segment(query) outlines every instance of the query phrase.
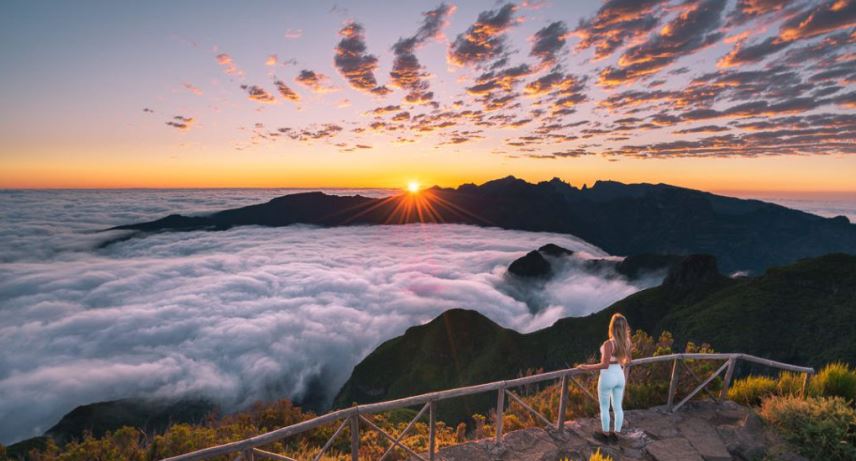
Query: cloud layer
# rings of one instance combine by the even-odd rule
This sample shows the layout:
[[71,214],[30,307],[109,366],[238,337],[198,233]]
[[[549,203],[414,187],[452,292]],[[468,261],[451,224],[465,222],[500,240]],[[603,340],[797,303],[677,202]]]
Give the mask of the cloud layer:
[[640,288],[623,281],[566,270],[539,295],[544,309],[533,316],[524,302],[515,299],[514,285],[506,279],[505,268],[514,259],[544,243],[553,242],[590,255],[603,256],[603,252],[569,236],[447,225],[334,228],[242,228],[229,231],[163,234],[121,243],[106,250],[92,250],[96,242],[108,236],[89,232],[115,224],[147,219],[169,212],[201,211],[258,202],[277,193],[273,191],[224,192],[124,191],[38,192],[14,192],[1,197],[11,220],[0,225],[3,259],[0,268],[0,350],[0,441],[8,442],[40,433],[77,405],[122,397],[206,395],[233,409],[256,399],[289,396],[300,399],[318,378],[330,385],[321,392],[329,398],[346,379],[352,366],[381,342],[452,307],[477,309],[503,325],[526,331],[546,326],[562,316],[587,314]]

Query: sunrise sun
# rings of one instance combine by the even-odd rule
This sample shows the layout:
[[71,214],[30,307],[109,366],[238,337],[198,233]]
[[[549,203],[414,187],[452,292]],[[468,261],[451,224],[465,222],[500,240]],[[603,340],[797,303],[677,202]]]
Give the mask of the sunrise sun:
[[414,194],[419,192],[420,188],[420,183],[416,181],[409,181],[407,185],[407,191],[410,193]]

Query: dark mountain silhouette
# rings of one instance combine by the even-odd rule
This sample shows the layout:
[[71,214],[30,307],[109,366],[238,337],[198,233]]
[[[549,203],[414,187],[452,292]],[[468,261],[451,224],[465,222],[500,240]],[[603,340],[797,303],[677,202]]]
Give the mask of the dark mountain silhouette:
[[[379,401],[443,389],[510,378],[529,369],[553,370],[571,366],[595,355],[605,336],[610,316],[618,311],[626,315],[633,329],[641,329],[656,337],[663,330],[672,331],[678,348],[689,341],[710,343],[716,351],[749,353],[782,361],[818,367],[832,361],[856,362],[856,256],[832,254],[773,269],[758,277],[727,278],[718,272],[715,259],[708,255],[690,255],[673,267],[660,286],[638,292],[589,317],[563,318],[547,329],[525,334],[501,327],[477,312],[460,309],[449,310],[427,324],[410,328],[401,336],[386,341],[357,365],[335,399],[336,406]],[[453,420],[490,407],[493,395],[441,407],[442,413]]]
[[204,400],[180,400],[173,402],[164,402],[136,399],[122,399],[124,400],[108,401],[79,406],[67,414],[44,434],[63,444],[73,439],[81,439],[87,431],[97,438],[122,426],[138,427],[149,433],[161,433],[170,425],[177,423],[198,423],[211,414],[218,411],[218,406]]
[[542,255],[540,251],[531,251],[525,255],[515,260],[509,265],[508,270],[509,273],[519,277],[530,278],[544,278],[550,276],[552,271],[550,262]]
[[644,253],[677,254],[709,253],[716,256],[722,269],[727,272],[742,270],[760,272],[768,267],[789,263],[801,258],[836,252],[856,253],[856,226],[841,218],[828,219],[757,200],[743,200],[662,184],[624,184],[612,181],[598,181],[590,188],[579,189],[557,179],[533,185],[511,176],[479,185],[466,184],[454,189],[434,187],[417,194],[403,194],[383,199],[354,196],[333,196],[318,192],[287,195],[262,204],[227,210],[204,216],[193,217],[174,215],[150,222],[119,226],[113,229],[143,232],[206,230],[222,230],[241,225],[282,226],[299,223],[327,226],[429,222],[459,223],[533,231],[547,231],[573,234],[615,255],[628,255]]
[[144,399],[123,399],[112,401],[107,401],[78,406],[62,417],[60,421],[45,432],[43,436],[27,439],[7,447],[7,454],[11,459],[24,458],[31,449],[43,449],[47,444],[49,439],[60,445],[76,440],[82,440],[86,432],[97,438],[125,426],[137,428],[150,435],[164,432],[171,424],[182,423],[197,424],[205,420],[209,415],[216,414],[219,410],[217,406],[207,401],[198,399],[188,399],[172,401],[159,401]]
[[[640,254],[628,256],[621,260],[617,261],[613,259],[590,259],[584,260],[583,269],[609,276],[611,271],[630,280],[634,280],[646,275],[664,272],[683,260],[683,256],[675,255]],[[523,280],[543,281],[551,278],[555,271],[554,265],[559,265],[568,260],[563,258],[572,256],[574,252],[552,243],[549,243],[513,261],[508,267],[508,273]]]

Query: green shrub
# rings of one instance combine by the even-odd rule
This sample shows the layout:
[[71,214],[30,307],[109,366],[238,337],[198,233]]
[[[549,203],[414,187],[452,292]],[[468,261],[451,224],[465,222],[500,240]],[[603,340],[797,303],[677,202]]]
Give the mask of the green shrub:
[[649,382],[635,382],[631,380],[626,388],[623,406],[627,409],[632,409],[649,408],[654,406],[661,405],[666,401],[668,392],[668,382],[651,383]]
[[765,376],[748,376],[748,377],[740,379],[734,381],[728,391],[728,398],[743,405],[750,405],[755,406],[760,405],[763,399],[769,396],[777,393],[777,386],[778,382],[772,378]]
[[788,396],[773,396],[764,400],[760,412],[761,417],[769,424],[778,429],[784,439],[796,447],[802,455],[814,460],[834,461],[856,459],[856,411],[843,399],[839,397],[817,398],[813,397],[806,399]]
[[852,404],[856,399],[856,370],[851,369],[849,365],[839,362],[835,362],[827,365],[823,368],[811,379],[811,390],[813,395],[820,396],[838,396],[847,400]]
[[776,394],[782,396],[800,396],[802,392],[802,387],[804,378],[802,374],[790,372],[782,372],[779,376],[776,387]]

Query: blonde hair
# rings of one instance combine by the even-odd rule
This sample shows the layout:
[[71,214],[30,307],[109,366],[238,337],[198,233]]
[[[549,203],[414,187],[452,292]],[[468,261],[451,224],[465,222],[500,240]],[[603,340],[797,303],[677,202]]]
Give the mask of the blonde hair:
[[631,341],[630,328],[627,320],[623,315],[616,313],[611,318],[609,325],[609,339],[613,339],[614,347],[613,355],[623,364],[630,363],[632,345]]

